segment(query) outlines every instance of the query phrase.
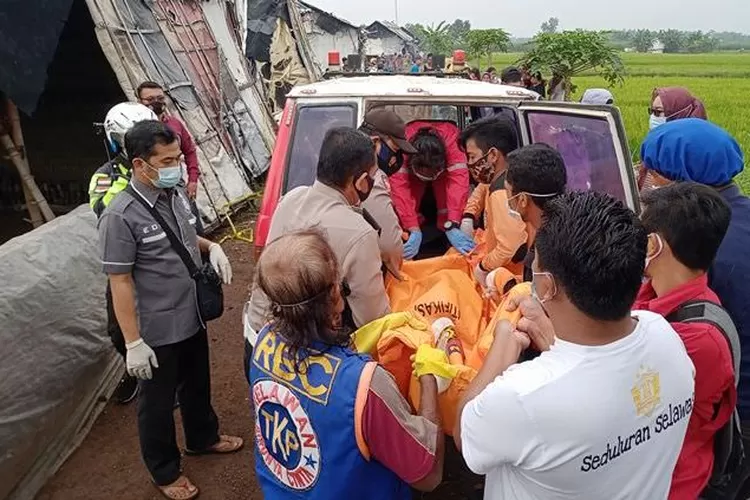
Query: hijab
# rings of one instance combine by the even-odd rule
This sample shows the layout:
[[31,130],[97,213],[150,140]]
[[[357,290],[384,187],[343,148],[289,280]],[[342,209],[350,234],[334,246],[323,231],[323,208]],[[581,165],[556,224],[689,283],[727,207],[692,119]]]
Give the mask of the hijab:
[[657,96],[661,98],[665,116],[668,122],[681,119],[690,118],[699,118],[707,121],[707,116],[703,102],[699,99],[693,96],[687,89],[680,87],[666,87],[654,89],[652,96],[652,102]]

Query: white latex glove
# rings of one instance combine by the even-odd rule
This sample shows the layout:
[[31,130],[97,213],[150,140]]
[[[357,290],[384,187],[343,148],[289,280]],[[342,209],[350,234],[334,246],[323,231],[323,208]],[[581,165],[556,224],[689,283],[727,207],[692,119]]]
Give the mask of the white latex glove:
[[468,236],[473,237],[474,235],[474,220],[471,218],[463,218],[460,225],[460,230]]
[[141,338],[131,343],[126,344],[126,366],[128,374],[142,380],[150,380],[152,377],[152,366],[158,368],[158,361],[155,353]]
[[209,248],[209,259],[212,266],[220,276],[224,284],[228,285],[231,284],[232,278],[232,270],[231,265],[226,255],[220,245],[213,242]]
[[487,289],[487,278],[490,273],[485,271],[481,269],[481,264],[477,264],[474,270],[474,276],[477,283],[486,291]]

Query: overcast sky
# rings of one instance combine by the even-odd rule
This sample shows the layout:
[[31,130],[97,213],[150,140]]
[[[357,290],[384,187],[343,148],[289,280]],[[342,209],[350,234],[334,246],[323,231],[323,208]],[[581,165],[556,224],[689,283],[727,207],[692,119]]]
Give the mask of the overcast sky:
[[395,16],[395,5],[398,1],[399,23],[436,23],[443,20],[468,19],[475,28],[502,27],[514,36],[531,36],[537,32],[541,23],[551,17],[559,17],[562,29],[624,29],[633,28],[732,31],[750,33],[750,0],[546,0],[306,0],[310,3],[356,24],[368,24],[377,19],[393,20]]

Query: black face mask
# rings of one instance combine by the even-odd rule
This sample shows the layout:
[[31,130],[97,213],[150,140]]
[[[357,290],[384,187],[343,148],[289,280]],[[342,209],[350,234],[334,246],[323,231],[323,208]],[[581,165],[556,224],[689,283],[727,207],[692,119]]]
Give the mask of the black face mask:
[[355,187],[359,198],[361,202],[365,202],[369,197],[373,189],[375,180],[368,174],[365,176],[368,186],[367,191],[361,191]]
[[150,104],[150,107],[158,117],[160,115],[164,112],[165,108],[165,103],[163,102],[154,102]]
[[[401,151],[394,152],[388,145],[383,142],[378,156],[378,167],[389,177],[396,173],[401,167],[403,163],[403,152]],[[391,161],[394,159],[395,157],[395,161]]]

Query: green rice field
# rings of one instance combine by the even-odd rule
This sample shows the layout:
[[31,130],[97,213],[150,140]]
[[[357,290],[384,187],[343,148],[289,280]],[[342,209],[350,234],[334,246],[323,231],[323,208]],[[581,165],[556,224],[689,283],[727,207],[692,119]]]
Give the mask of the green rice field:
[[[727,129],[740,143],[746,156],[746,170],[737,178],[746,193],[750,193],[750,52],[744,53],[723,53],[688,55],[676,54],[622,54],[628,73],[623,85],[609,89],[614,93],[616,105],[620,108],[625,124],[632,154],[637,157],[639,146],[648,129],[648,116],[647,111],[652,90],[656,87],[669,86],[685,86],[705,103],[710,120]],[[587,88],[606,87],[606,82],[593,74],[573,78],[578,88],[576,98]],[[499,70],[515,62],[521,54],[496,54],[491,63]]]

